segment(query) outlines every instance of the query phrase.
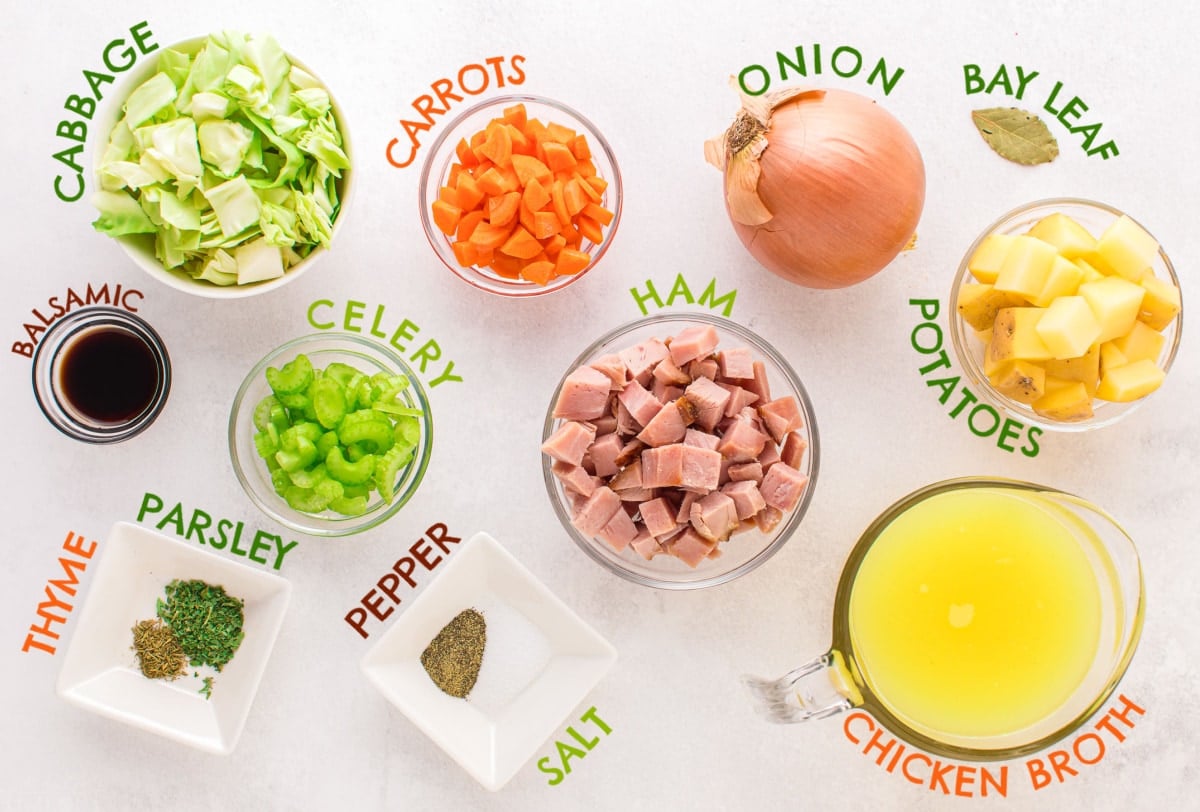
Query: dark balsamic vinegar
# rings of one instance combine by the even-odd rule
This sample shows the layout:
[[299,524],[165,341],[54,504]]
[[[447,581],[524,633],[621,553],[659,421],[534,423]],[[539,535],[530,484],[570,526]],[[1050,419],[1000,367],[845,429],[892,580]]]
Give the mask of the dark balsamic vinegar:
[[117,424],[127,422],[141,414],[153,401],[159,384],[160,372],[154,353],[142,338],[122,328],[103,327],[84,333],[64,350],[60,370],[61,393],[73,409],[93,422]]

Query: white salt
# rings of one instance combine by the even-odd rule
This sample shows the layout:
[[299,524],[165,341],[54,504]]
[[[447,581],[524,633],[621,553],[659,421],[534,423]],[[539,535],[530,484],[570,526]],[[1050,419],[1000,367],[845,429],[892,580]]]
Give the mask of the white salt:
[[549,641],[535,623],[494,594],[489,593],[472,600],[472,606],[483,615],[486,623],[486,644],[478,679],[467,700],[491,717],[505,708],[534,681],[550,661],[551,651]]

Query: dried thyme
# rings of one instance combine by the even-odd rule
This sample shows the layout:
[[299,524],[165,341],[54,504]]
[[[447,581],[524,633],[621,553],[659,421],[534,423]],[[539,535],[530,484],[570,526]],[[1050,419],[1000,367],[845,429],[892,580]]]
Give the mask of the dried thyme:
[[243,600],[227,595],[223,587],[210,585],[200,580],[181,581],[176,579],[166,586],[166,600],[158,599],[157,614],[170,628],[177,638],[188,660],[193,666],[210,665],[219,671],[233,656],[244,638]]
[[465,698],[474,687],[480,671],[486,640],[486,625],[483,615],[475,609],[468,609],[461,612],[438,633],[422,653],[420,660],[426,671],[437,687],[447,694],[459,698]]
[[185,674],[187,662],[184,652],[173,632],[159,618],[139,621],[132,629],[133,637],[133,649],[137,654],[140,670],[146,678],[173,680]]

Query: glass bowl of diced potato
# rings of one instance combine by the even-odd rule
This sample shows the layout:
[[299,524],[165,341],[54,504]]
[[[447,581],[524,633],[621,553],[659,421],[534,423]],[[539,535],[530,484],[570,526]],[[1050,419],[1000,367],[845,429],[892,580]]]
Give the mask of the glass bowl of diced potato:
[[569,365],[550,399],[542,434],[543,479],[554,510],[568,536],[590,558],[625,580],[660,589],[693,589],[723,584],[754,570],[781,549],[798,528],[811,501],[819,466],[819,442],[813,407],[795,370],[767,341],[735,322],[706,313],[660,313],[624,324],[597,338]]
[[987,228],[967,251],[955,277],[951,295],[951,339],[959,360],[981,397],[1028,424],[1059,431],[1084,431],[1110,425],[1128,414],[1163,385],[1179,347],[1182,323],[1182,301],[1178,278],[1169,257],[1149,230],[1124,212],[1101,202],[1071,198],[1041,200],[1011,211]]

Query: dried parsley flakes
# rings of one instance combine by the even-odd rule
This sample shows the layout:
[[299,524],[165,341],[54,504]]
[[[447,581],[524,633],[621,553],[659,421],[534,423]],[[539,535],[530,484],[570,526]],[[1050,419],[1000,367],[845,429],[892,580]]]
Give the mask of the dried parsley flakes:
[[182,581],[175,580],[166,586],[166,600],[158,599],[157,614],[170,628],[177,638],[188,660],[193,666],[210,665],[219,671],[233,656],[244,638],[243,600],[227,595],[222,586],[213,586],[199,580]]
[[434,638],[422,653],[419,660],[437,687],[451,696],[464,699],[474,687],[479,674],[486,642],[486,623],[482,614],[474,609],[466,609],[454,617]]

